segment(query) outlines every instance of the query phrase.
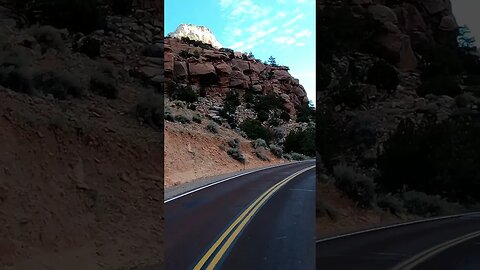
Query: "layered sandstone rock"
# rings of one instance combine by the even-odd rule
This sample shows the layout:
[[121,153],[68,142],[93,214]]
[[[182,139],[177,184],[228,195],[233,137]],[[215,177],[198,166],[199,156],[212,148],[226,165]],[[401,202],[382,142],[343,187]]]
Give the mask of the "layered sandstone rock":
[[165,52],[165,73],[166,79],[178,83],[191,84],[197,86],[196,88],[204,87],[209,88],[209,92],[220,96],[233,89],[242,93],[250,89],[259,94],[275,93],[285,101],[285,106],[293,116],[296,114],[295,107],[308,104],[308,99],[304,88],[299,84],[299,80],[292,77],[288,71],[288,68],[283,66],[273,66],[267,65],[255,59],[251,59],[242,54],[230,53],[224,50],[210,49],[201,48],[186,44],[175,38],[166,38],[164,46]]
[[369,14],[383,26],[383,33],[378,36],[377,41],[381,48],[383,48],[386,56],[390,59],[395,59],[397,67],[404,71],[411,71],[416,69],[418,64],[418,59],[416,51],[432,43],[448,43],[455,42],[455,32],[458,26],[453,14],[450,0],[402,1],[391,2],[380,0],[373,1],[369,0],[338,1],[326,0],[326,3],[321,3],[318,5],[341,5],[348,4],[357,11],[362,10]]

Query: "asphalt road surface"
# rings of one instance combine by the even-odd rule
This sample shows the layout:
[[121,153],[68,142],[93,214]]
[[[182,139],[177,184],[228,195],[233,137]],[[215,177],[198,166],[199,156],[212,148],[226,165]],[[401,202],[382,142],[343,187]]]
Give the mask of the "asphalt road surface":
[[480,213],[455,217],[383,229],[342,237],[317,241],[316,254],[316,269],[329,270],[364,270],[450,270],[480,270]]
[[165,261],[166,269],[178,270],[189,269],[275,269],[304,270],[315,269],[315,229],[313,225],[315,220],[315,161],[307,161],[267,169],[241,176],[169,201],[165,205]]

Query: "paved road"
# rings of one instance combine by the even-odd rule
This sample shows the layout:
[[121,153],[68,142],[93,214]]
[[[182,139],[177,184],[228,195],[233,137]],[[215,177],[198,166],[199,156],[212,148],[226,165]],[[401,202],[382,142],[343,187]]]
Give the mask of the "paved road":
[[315,233],[314,229],[315,215],[315,170],[309,168],[315,165],[315,161],[308,161],[268,169],[246,175],[203,189],[182,197],[169,201],[165,205],[165,261],[166,269],[178,270],[187,269],[276,269],[315,269]]
[[317,242],[316,257],[316,268],[324,270],[347,270],[351,269],[380,270],[405,270],[409,269],[418,270],[459,270],[480,269],[480,214],[476,213],[471,215],[420,223],[364,233],[325,241]]

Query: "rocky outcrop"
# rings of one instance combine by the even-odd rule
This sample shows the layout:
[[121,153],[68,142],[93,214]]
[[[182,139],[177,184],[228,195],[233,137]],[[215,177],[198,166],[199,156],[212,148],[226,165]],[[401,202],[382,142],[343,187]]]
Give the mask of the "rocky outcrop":
[[166,79],[177,83],[190,84],[195,85],[198,90],[202,87],[208,88],[208,92],[213,95],[222,96],[231,89],[236,89],[237,92],[244,93],[250,89],[259,94],[275,93],[285,101],[285,106],[291,115],[295,115],[297,106],[308,104],[308,99],[304,88],[299,84],[299,80],[292,77],[288,71],[288,68],[283,66],[273,66],[265,64],[255,59],[250,59],[242,54],[229,53],[222,50],[202,48],[187,44],[175,38],[166,38],[164,46],[165,50],[165,73]]
[[[368,43],[379,50],[361,51],[357,48],[349,50],[348,53],[335,53],[331,62],[321,63],[327,78],[331,78],[330,82],[317,91],[317,107],[327,108],[336,118],[336,124],[350,126],[357,115],[367,115],[362,121],[364,126],[372,125],[373,143],[369,146],[364,145],[348,146],[349,150],[342,151],[339,158],[346,162],[354,163],[364,161],[362,156],[369,156],[370,152],[378,150],[396,128],[402,119],[409,118],[415,123],[420,125],[429,121],[439,122],[447,119],[458,109],[454,98],[448,96],[428,94],[422,97],[417,94],[417,89],[422,83],[422,71],[418,66],[419,59],[424,58],[425,48],[432,48],[442,44],[456,51],[456,31],[458,26],[452,11],[450,0],[436,0],[414,1],[401,0],[397,1],[369,0],[322,0],[318,5],[319,10],[324,9],[328,6],[350,9],[352,15],[365,20],[372,18],[379,27]],[[392,92],[387,92],[377,85],[373,85],[365,79],[374,63],[385,60],[396,67],[394,72],[398,74],[399,84]],[[361,93],[362,100],[357,104],[350,106],[343,100],[338,101],[338,89],[342,89],[341,82],[348,78],[353,94],[349,97],[355,97],[355,93]]]
[[169,33],[168,36],[171,37],[180,39],[185,37],[193,40],[200,41],[204,43],[212,45],[215,48],[222,48],[222,46],[218,40],[216,39],[211,30],[204,26],[199,26],[191,24],[180,24],[177,28],[174,33]]
[[450,0],[400,1],[392,1],[388,2],[384,1],[359,0],[349,1],[326,1],[326,5],[343,5],[348,4],[354,9],[356,14],[360,9],[367,13],[382,25],[383,30],[377,38],[377,42],[386,58],[395,63],[397,67],[403,71],[411,71],[417,69],[418,61],[417,51],[433,43],[439,43],[446,44],[455,42],[455,32],[458,26],[453,14]]

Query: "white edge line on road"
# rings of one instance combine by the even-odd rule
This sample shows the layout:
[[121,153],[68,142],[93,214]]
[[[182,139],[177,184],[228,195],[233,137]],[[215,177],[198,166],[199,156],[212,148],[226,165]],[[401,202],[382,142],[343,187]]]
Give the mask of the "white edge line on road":
[[224,182],[240,177],[246,175],[257,172],[273,168],[295,164],[305,162],[310,162],[315,160],[316,159],[312,159],[310,160],[298,161],[280,164],[262,168],[247,172],[236,175],[205,185],[186,192],[180,194],[166,200],[164,200],[164,203],[166,203],[193,193],[204,189]]
[[348,237],[366,233],[371,232],[394,228],[410,225],[436,221],[441,220],[461,217],[473,215],[480,214],[480,212],[469,212],[471,213],[466,213],[447,216],[419,220],[408,222],[396,224],[380,227],[354,232],[321,239],[316,240],[316,244],[320,243],[340,238]]

